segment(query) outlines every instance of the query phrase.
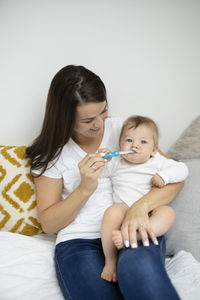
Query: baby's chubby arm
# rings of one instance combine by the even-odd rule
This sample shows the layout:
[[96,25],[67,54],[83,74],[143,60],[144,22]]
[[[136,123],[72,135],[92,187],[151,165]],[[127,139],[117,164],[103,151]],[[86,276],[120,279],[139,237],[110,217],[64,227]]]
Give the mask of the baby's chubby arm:
[[165,185],[165,183],[161,176],[157,174],[155,174],[151,179],[150,184],[156,187],[161,188]]

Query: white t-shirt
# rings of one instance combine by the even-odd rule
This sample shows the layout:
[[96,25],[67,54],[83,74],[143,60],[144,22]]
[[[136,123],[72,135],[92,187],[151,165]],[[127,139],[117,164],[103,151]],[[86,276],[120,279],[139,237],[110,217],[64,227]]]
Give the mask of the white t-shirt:
[[[100,236],[102,218],[106,209],[113,204],[112,195],[112,185],[109,177],[102,174],[98,180],[98,187],[82,208],[74,220],[67,226],[58,232],[56,243],[59,243],[70,239],[81,238],[99,238]],[[87,153],[82,150],[71,138],[68,143],[64,147],[59,158],[53,166],[52,162],[48,164],[48,169],[42,175],[53,178],[63,178],[63,184],[64,186],[62,194],[62,199],[65,199],[79,184],[81,179],[78,167],[78,163],[84,158]],[[111,118],[109,117],[105,119],[104,128],[104,134],[100,148],[108,148],[113,151],[118,150],[118,144],[119,136],[122,124],[122,120],[118,118]],[[39,174],[39,170],[34,170],[34,173]]]
[[121,157],[112,158],[112,161],[108,163],[104,171],[111,178],[113,186],[113,199],[114,203],[125,202],[129,206],[130,206],[144,195],[150,191],[151,187],[150,181],[153,175],[157,174],[161,176],[165,183],[165,184],[179,182],[184,181],[188,174],[188,168],[184,163],[180,162],[170,159],[168,159],[161,155],[157,152],[155,155],[146,162],[141,164],[133,164],[126,161]]

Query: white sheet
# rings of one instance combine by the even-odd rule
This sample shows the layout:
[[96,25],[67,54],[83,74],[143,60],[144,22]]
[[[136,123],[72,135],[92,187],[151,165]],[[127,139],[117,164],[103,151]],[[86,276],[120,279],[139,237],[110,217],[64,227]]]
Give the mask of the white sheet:
[[[38,235],[29,237],[22,235],[5,232],[0,232],[0,300],[11,300],[15,299],[26,300],[64,300],[57,282],[54,264],[54,259],[55,237],[44,235]],[[167,271],[182,300],[200,300],[200,262],[199,264],[189,252],[181,251],[172,258],[166,258],[166,265]]]
[[199,300],[200,298],[200,262],[199,262],[193,257],[191,253],[184,251],[179,251],[174,257],[170,258],[166,258],[166,268],[169,276],[171,280],[180,296],[182,300]]
[[25,300],[62,300],[64,299],[59,288],[56,277],[54,265],[54,252],[55,242],[53,237],[43,236],[39,235],[30,237],[22,235],[5,232],[0,232],[0,300],[12,300],[16,299]]

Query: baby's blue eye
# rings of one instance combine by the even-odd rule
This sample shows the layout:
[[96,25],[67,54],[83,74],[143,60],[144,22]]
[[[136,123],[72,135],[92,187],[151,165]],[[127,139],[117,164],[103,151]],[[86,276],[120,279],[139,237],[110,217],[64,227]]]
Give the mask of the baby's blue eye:
[[132,143],[132,139],[127,139],[127,142]]
[[142,140],[141,139],[141,144],[146,144],[147,142],[148,141]]

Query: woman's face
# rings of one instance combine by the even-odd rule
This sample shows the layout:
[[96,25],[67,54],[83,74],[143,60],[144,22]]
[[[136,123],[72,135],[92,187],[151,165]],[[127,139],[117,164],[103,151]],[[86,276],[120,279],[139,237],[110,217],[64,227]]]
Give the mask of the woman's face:
[[103,134],[104,126],[104,120],[107,116],[108,112],[107,103],[106,101],[102,102],[94,103],[93,102],[86,104],[77,106],[76,111],[75,122],[74,131],[74,135],[76,138],[80,137],[95,138]]

